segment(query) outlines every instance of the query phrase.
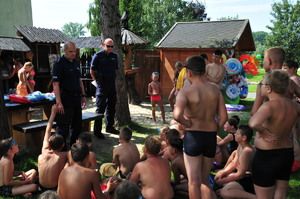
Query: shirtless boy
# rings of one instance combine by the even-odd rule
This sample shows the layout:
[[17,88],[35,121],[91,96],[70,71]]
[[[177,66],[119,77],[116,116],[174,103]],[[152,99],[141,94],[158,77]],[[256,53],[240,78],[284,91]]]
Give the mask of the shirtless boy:
[[30,72],[33,68],[33,66],[31,62],[26,62],[22,68],[18,71],[19,82],[17,86],[16,93],[18,95],[24,96],[28,95],[27,88],[28,86],[30,93],[34,91],[33,90],[27,79],[26,74],[26,73]]
[[174,181],[172,181],[172,183],[175,194],[176,195],[180,194],[185,196],[188,197],[188,184],[186,171],[184,163],[183,152],[183,140],[180,138],[178,137],[170,139],[170,143],[171,149],[176,156],[176,158],[172,161],[171,168],[172,171],[174,175]]
[[210,63],[206,65],[206,70],[207,74],[206,75],[207,81],[213,82],[214,83],[221,89],[223,88],[222,83],[223,80],[226,74],[226,70],[223,64],[224,63],[221,63],[222,56],[222,52],[221,50],[217,50],[213,53],[212,60],[213,58],[213,63]]
[[143,198],[150,199],[170,199],[174,197],[173,189],[170,182],[171,174],[170,176],[171,170],[168,161],[158,156],[158,154],[161,148],[161,142],[159,138],[152,136],[148,136],[145,141],[144,153],[146,154],[147,158],[145,161],[140,162],[136,164],[130,177],[130,181],[134,181],[137,185],[141,185],[141,193]]
[[[102,164],[100,169],[101,173],[101,175],[107,176],[111,176],[118,173],[119,174],[121,178],[126,178],[127,175],[132,171],[134,167],[140,160],[140,155],[138,149],[136,145],[130,141],[132,136],[132,130],[126,127],[122,127],[120,131],[119,138],[120,145],[113,150],[113,163],[110,163]],[[110,169],[111,174],[106,173],[105,171],[106,171],[108,167],[114,167],[113,171],[111,170]]]
[[[223,97],[218,87],[213,83],[206,81],[205,72],[205,61],[199,56],[193,56],[188,58],[186,67],[188,80],[190,81],[191,85],[182,89],[177,96],[176,101],[176,105],[174,109],[173,116],[175,120],[186,128],[185,135],[183,139],[185,168],[186,167],[189,184],[189,199],[195,199],[204,198],[212,198],[212,191],[209,182],[209,176],[211,167],[216,151],[216,135],[218,130],[221,129],[227,120],[227,113]],[[218,116],[218,120],[216,122],[216,116]]]
[[106,189],[103,194],[100,188],[100,177],[99,173],[94,170],[85,167],[87,161],[89,161],[89,149],[87,145],[82,143],[76,143],[72,145],[71,150],[72,159],[76,163],[64,169],[61,173],[59,177],[58,188],[58,194],[61,199],[76,199],[91,198],[91,191],[93,191],[96,198],[104,199],[107,198],[108,193],[112,190],[117,182],[111,182],[111,179],[108,183]]
[[170,145],[170,140],[174,138],[179,138],[179,132],[175,129],[170,129],[166,131],[166,139],[165,139],[167,147],[158,154],[163,157],[163,158],[169,160],[167,161],[171,162],[177,157],[173,150],[172,149]]
[[183,65],[182,62],[178,61],[177,63],[176,61],[175,67],[173,80],[173,84],[174,86],[170,93],[169,97],[168,98],[169,103],[172,110],[173,112],[174,106],[174,100],[176,97],[176,89],[177,79],[181,70],[183,69]]
[[290,137],[291,131],[300,113],[300,106],[295,102],[285,97],[284,94],[288,88],[291,80],[286,71],[278,70],[273,70],[269,73],[266,73],[264,80],[260,82],[260,86],[261,96],[270,99],[259,107],[258,111],[252,116],[248,123],[250,127],[257,131],[254,143],[257,150],[253,160],[252,168],[253,174],[253,179],[255,187],[255,191],[258,199],[279,198],[286,198],[288,183],[294,159],[293,148],[293,141]]
[[64,139],[61,135],[57,134],[51,135],[51,131],[54,119],[56,114],[58,110],[56,105],[53,105],[52,108],[50,117],[47,125],[42,148],[42,154],[38,158],[38,163],[39,183],[40,187],[43,191],[48,190],[56,190],[58,185],[58,179],[61,172],[66,165],[67,167],[67,152],[61,152],[61,150],[64,145]]
[[[266,50],[264,56],[264,71],[269,72],[276,69],[281,69],[285,59],[285,52],[283,48],[279,47],[273,47]],[[256,92],[256,97],[251,111],[251,115],[255,114],[260,106],[261,106],[263,102],[267,100],[267,98],[262,96],[261,93],[261,87],[258,85]],[[300,98],[300,87],[293,81],[292,80],[288,88],[285,93],[285,96],[291,98],[291,99],[295,97],[295,95]]]
[[255,149],[250,142],[253,135],[253,131],[246,125],[240,125],[237,131],[234,136],[238,143],[238,147],[236,151],[236,154],[231,162],[225,167],[216,174],[215,178],[216,184],[221,185],[219,186],[224,186],[219,192],[222,198],[236,198],[238,195],[240,199],[244,198],[246,199],[251,198],[255,199],[252,177],[250,173],[251,162],[255,153]]
[[[282,67],[283,70],[287,71],[290,77],[299,88],[300,86],[300,77],[297,73],[298,69],[298,63],[294,62],[296,61],[289,60],[285,62],[284,63]],[[297,142],[298,140],[299,142],[300,134],[300,127],[299,122],[300,118],[299,117],[296,123],[294,128],[293,129],[293,136]],[[300,99],[298,97],[294,97],[294,100],[300,103]]]
[[[85,132],[79,135],[77,141],[76,139],[76,143],[81,143],[86,144],[90,149],[92,145],[92,137],[89,133]],[[99,170],[98,167],[95,153],[91,151],[89,153],[89,161],[87,161],[85,167],[87,168],[91,168],[95,170]],[[71,156],[71,151],[68,152],[68,157],[69,165],[75,164]]]
[[[33,194],[30,193],[37,191],[38,188],[36,184],[33,184],[36,178],[37,174],[36,170],[32,169],[26,172],[22,171],[18,171],[14,170],[14,164],[13,160],[14,156],[19,150],[17,143],[12,138],[8,138],[0,141],[0,152],[1,156],[0,165],[0,196],[5,197],[10,197],[18,195],[23,195],[27,197]],[[14,176],[18,176],[18,180],[14,180]]]
[[157,72],[153,72],[151,77],[153,81],[148,85],[148,94],[150,95],[152,107],[152,114],[153,122],[157,123],[156,122],[156,117],[155,113],[156,107],[156,103],[160,107],[163,123],[166,123],[165,118],[165,114],[163,105],[161,97],[162,91],[161,85],[159,81],[158,82],[159,77],[159,73]]

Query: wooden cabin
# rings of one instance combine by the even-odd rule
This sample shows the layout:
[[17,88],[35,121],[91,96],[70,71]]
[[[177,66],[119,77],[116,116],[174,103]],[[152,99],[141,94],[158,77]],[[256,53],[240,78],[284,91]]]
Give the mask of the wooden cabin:
[[[175,64],[178,60],[184,63],[189,56],[199,55],[204,52],[209,57],[209,61],[212,62],[212,55],[215,50],[218,49],[222,50],[225,55],[231,57],[235,57],[242,51],[254,51],[255,47],[250,24],[248,19],[244,19],[242,20],[210,21],[200,22],[176,22],[174,25],[159,42],[156,47],[159,51],[160,61],[160,80],[163,92],[162,95],[164,100],[168,99],[169,94],[173,87],[172,80],[174,73]],[[144,84],[145,87],[148,84]]]

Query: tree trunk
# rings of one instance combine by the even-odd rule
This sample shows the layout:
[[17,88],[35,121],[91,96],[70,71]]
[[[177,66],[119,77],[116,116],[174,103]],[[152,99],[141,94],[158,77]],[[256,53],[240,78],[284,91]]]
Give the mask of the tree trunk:
[[3,85],[2,82],[2,70],[0,66],[0,68],[0,101],[0,140],[2,140],[11,137],[9,132],[8,125],[8,121],[7,114],[4,101]]
[[115,114],[116,122],[116,126],[121,126],[126,125],[131,123],[127,94],[126,89],[126,83],[124,70],[123,63],[123,55],[121,43],[121,18],[119,8],[119,0],[100,0],[100,13],[101,23],[102,35],[103,39],[107,38],[111,38],[114,42],[114,50],[118,55],[118,64],[119,62],[116,81],[117,93],[116,116]]

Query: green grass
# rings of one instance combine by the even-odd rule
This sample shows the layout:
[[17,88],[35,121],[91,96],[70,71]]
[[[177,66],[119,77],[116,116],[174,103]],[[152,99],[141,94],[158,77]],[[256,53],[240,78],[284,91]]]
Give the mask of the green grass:
[[[250,74],[246,74],[246,78],[249,79],[249,82],[256,82],[256,83],[260,82],[263,78],[263,76],[265,73],[264,69],[258,69],[259,73],[260,72],[259,74],[254,76]],[[258,85],[250,85],[252,84],[248,85],[248,92],[254,92],[255,94],[257,86]]]
[[[137,144],[140,151],[144,143],[145,138],[149,135],[158,135],[157,129],[147,125],[134,122],[128,126],[133,130],[133,134],[132,141]],[[21,170],[28,170],[33,168],[37,169],[37,157],[25,152],[21,152],[16,156],[14,160],[16,169]],[[230,117],[237,114],[240,118],[240,124],[247,124],[250,117],[250,112],[254,102],[253,98],[240,99],[240,103],[246,107],[244,111],[235,112],[233,111],[228,113]],[[300,170],[296,171],[298,172],[292,174],[289,182],[288,195],[287,199],[296,199],[300,198],[300,190],[299,192],[300,184]],[[107,147],[106,152],[102,152],[101,154],[97,154],[96,153],[99,165],[104,162],[110,162],[112,157],[112,152],[113,146],[112,146],[108,148]],[[263,74],[265,73],[263,69],[259,69],[260,74],[255,76],[247,75],[250,82],[260,82],[263,78]],[[256,92],[257,85],[249,85],[249,92]],[[226,133],[223,131],[221,131],[220,134],[221,137],[225,137]],[[39,192],[32,197],[33,199],[38,198]],[[13,197],[16,198],[23,198],[21,197]],[[253,138],[252,141],[253,144]]]

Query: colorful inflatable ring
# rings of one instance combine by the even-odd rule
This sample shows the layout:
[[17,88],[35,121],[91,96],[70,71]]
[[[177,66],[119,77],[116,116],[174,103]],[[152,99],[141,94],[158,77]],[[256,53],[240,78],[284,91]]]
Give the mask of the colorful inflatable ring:
[[227,111],[244,111],[245,110],[245,106],[244,105],[232,104],[225,104],[226,106]]
[[232,100],[238,97],[239,97],[240,93],[240,88],[235,84],[230,84],[226,89],[226,94],[229,98],[230,99]]
[[235,58],[231,58],[227,60],[225,64],[226,72],[227,70],[227,75],[238,74],[242,69],[242,65],[240,61],[237,59]]
[[247,97],[248,93],[248,86],[244,86],[240,89],[242,89],[240,93],[240,97],[241,99],[245,99]]
[[225,64],[227,60],[227,58],[225,54],[222,54],[222,59],[221,59],[223,64]]
[[226,104],[239,104],[240,98],[241,97],[238,97],[232,100],[228,98],[224,90],[223,94],[224,100]]

